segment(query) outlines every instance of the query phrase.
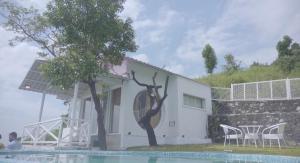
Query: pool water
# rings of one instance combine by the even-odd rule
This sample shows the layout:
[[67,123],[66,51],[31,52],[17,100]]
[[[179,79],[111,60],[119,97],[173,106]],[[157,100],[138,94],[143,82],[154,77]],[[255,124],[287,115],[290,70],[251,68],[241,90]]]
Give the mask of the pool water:
[[60,152],[56,151],[52,152],[21,152],[13,153],[5,152],[7,153],[0,152],[0,163],[270,163],[300,163],[300,157],[271,156],[265,155],[255,155],[239,154],[225,153],[203,152],[139,152],[90,152],[86,151],[66,152]]
[[[6,158],[1,160],[0,163],[10,163],[14,162],[19,163],[54,163],[238,163],[242,161],[244,163],[245,161],[239,160],[226,160],[216,159],[182,158],[174,158],[152,157],[148,157],[142,156],[138,157],[128,156],[97,156],[89,155],[91,156],[81,155],[43,155],[39,154],[41,155],[25,155],[9,156],[12,158]],[[247,163],[255,163],[255,161],[246,161]]]

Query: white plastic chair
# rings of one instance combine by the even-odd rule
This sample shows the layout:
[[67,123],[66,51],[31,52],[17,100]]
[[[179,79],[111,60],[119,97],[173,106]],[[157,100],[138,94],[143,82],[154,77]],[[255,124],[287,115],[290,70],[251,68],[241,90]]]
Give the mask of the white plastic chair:
[[224,146],[225,148],[227,138],[229,141],[229,146],[230,144],[230,139],[235,139],[238,147],[239,145],[238,139],[243,139],[243,134],[241,130],[237,128],[223,124],[220,124],[220,127],[222,127],[225,135]]
[[277,140],[278,142],[279,148],[281,148],[280,141],[280,140],[284,140],[283,141],[285,144],[286,146],[286,142],[285,142],[283,134],[284,134],[284,130],[286,123],[278,123],[280,124],[273,125],[266,128],[262,131],[262,136],[263,146],[264,148],[264,141],[265,139],[269,140],[270,146],[271,148],[272,142],[271,144],[271,140]]

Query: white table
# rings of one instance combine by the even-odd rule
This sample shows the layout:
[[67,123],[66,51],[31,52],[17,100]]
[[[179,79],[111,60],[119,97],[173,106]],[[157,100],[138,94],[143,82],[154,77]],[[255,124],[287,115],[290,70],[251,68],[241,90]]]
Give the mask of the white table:
[[256,139],[257,141],[259,138],[259,136],[258,136],[260,128],[264,126],[260,125],[240,125],[239,127],[243,130],[244,134],[244,139],[243,144],[245,147],[245,143],[246,139],[248,143],[249,142],[248,140],[253,140],[255,144],[256,149],[257,147]]

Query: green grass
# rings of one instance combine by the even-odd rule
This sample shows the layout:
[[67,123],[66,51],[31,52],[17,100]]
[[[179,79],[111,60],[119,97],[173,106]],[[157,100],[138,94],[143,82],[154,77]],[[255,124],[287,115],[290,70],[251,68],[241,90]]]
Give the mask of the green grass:
[[237,71],[230,73],[220,72],[222,73],[217,73],[201,77],[197,79],[196,80],[202,83],[205,83],[211,86],[216,87],[230,87],[231,83],[237,83],[252,82],[269,80],[284,79],[288,77],[289,78],[293,78],[300,77],[300,72],[299,70],[295,70],[288,74],[281,71],[278,67],[274,66],[253,66],[255,67],[246,68],[242,70]]
[[194,152],[209,151],[220,152],[227,151],[235,153],[239,153],[258,154],[278,155],[295,156],[300,156],[300,147],[284,147],[280,149],[277,147],[278,148],[273,147],[271,148],[267,147],[263,148],[260,145],[257,149],[253,146],[247,146],[243,147],[243,146],[238,147],[234,145],[224,147],[223,144],[210,144],[208,145],[166,145],[155,147],[141,146],[143,147],[132,147],[127,149],[127,150],[132,151],[186,151],[184,152],[190,151]]

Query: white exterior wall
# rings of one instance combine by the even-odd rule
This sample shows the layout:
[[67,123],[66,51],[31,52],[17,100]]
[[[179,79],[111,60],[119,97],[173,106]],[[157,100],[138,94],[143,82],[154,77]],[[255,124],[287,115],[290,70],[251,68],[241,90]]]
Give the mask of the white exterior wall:
[[[120,127],[122,134],[121,148],[127,148],[125,147],[144,145],[148,145],[148,140],[147,135],[145,130],[140,127],[135,119],[134,115],[133,110],[134,101],[135,97],[140,91],[145,90],[145,88],[137,85],[132,79],[123,83],[123,89],[121,99],[121,114]],[[159,125],[154,129],[156,136],[158,144],[168,144],[175,143],[175,138],[177,134],[177,127],[169,127],[169,121],[177,121],[177,111],[178,107],[177,102],[177,89],[176,76],[170,76],[168,90],[168,96],[163,105],[161,119]],[[143,83],[147,83],[151,84],[153,75],[156,70],[139,63],[131,63],[128,67],[128,72],[135,71],[137,80]],[[164,86],[166,78],[167,73],[163,71],[159,71],[156,80],[158,85],[162,85]],[[159,89],[162,96],[164,88]],[[132,133],[129,135],[128,133]],[[165,135],[165,137],[162,136]]]
[[[86,120],[89,124],[89,135],[92,136],[97,136],[97,113],[94,107],[94,106],[93,102],[90,107],[85,109],[85,114],[87,117],[86,116],[84,120]],[[119,149],[120,147],[120,134],[116,133],[112,133],[112,134],[108,132],[109,111],[107,110],[104,117],[105,117],[104,122],[106,130],[108,147],[111,149]],[[85,90],[81,92],[80,97],[81,98],[77,98],[76,103],[76,107],[74,108],[73,109],[75,113],[73,117],[75,119],[79,118],[80,115],[82,110],[81,110],[84,106],[84,100],[87,98],[91,98],[92,102],[93,100],[90,91],[88,87],[87,86]],[[111,85],[109,89],[111,92],[111,90],[122,87],[121,82],[119,83],[121,84],[116,84],[112,86]],[[102,93],[101,85],[99,81],[96,85],[98,95]],[[109,94],[107,108],[110,108],[110,92]]]
[[[180,136],[178,137],[177,142],[179,144],[194,144],[209,143],[212,141],[207,138],[207,123],[208,115],[212,114],[211,94],[211,90],[208,86],[197,83],[194,81],[180,77],[178,77],[178,102],[179,110],[178,114],[179,124],[179,129],[178,131]],[[205,99],[205,109],[198,108],[194,108],[189,106],[185,106],[183,100],[183,95],[185,94]]]
[[[95,135],[97,134],[97,130],[93,130],[94,126],[97,125],[97,113],[94,107],[93,100],[91,97],[91,94],[89,88],[87,88],[82,94],[80,99],[81,101],[81,108],[83,108],[84,103],[84,99],[88,98],[90,97],[92,101],[91,107],[86,110],[88,117],[87,116],[85,120],[87,120],[89,124],[89,134],[91,135]],[[100,91],[100,90],[98,87],[97,93],[101,92]],[[96,86],[97,88],[97,85]]]
[[[168,90],[168,96],[163,105],[160,124],[154,129],[158,144],[188,144],[209,143],[211,139],[207,139],[207,115],[211,114],[211,94],[210,87],[197,83],[196,82],[173,74],[169,74],[170,76]],[[128,147],[135,146],[148,145],[148,140],[146,131],[140,127],[135,119],[133,109],[135,96],[141,91],[146,89],[138,85],[132,80],[124,80],[118,84],[111,85],[111,90],[116,88],[121,87],[120,119],[119,122],[119,133],[109,134],[107,130],[108,138],[107,136],[108,146],[112,149],[124,149]],[[127,72],[131,72],[133,69],[136,73],[136,77],[140,82],[152,84],[152,75],[158,70],[137,62],[129,62],[127,68]],[[206,109],[200,109],[190,108],[183,105],[183,93],[205,99]],[[157,76],[157,85],[164,85],[165,83],[167,72],[159,70]],[[90,110],[91,111],[89,121],[90,126],[97,125],[96,118],[96,112],[93,103]],[[78,105],[83,106],[83,100],[88,97],[91,97],[89,88],[82,93],[78,99]],[[95,135],[97,131],[90,130],[90,135]],[[164,87],[160,89],[160,94],[163,95]],[[101,88],[96,91],[101,93]],[[106,125],[108,122],[108,118],[106,118]],[[104,116],[108,117],[108,113]],[[174,125],[170,126],[170,122]],[[80,109],[78,106],[76,109]]]

